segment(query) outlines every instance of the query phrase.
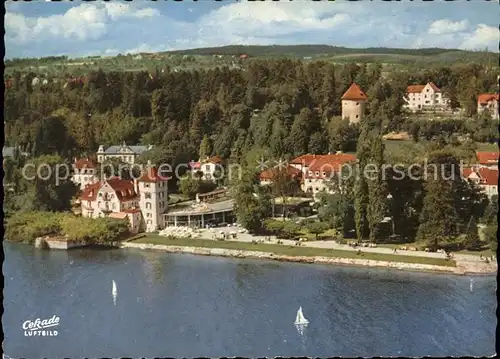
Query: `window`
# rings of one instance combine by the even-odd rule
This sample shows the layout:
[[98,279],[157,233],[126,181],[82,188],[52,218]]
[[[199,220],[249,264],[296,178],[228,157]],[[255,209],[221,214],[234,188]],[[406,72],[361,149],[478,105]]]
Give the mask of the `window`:
[[356,119],[360,118],[359,117],[359,115],[356,115]]
[[146,217],[151,218],[152,216],[152,214],[148,212],[147,214],[146,212]]
[[151,193],[145,193],[145,199],[151,199]]
[[115,207],[115,203],[112,204],[112,209],[115,210],[116,206]]
[[356,105],[359,106],[359,102],[356,102]]
[[319,171],[316,171],[315,174],[317,176],[319,176]]
[[152,224],[152,221],[151,220],[147,220],[147,224]]
[[206,165],[205,166],[205,171],[210,171],[210,165],[208,164]]
[[147,202],[146,205],[146,209],[151,209],[151,207],[152,207],[150,202]]
[[149,183],[145,183],[144,186],[145,188],[149,188],[150,186],[150,184]]

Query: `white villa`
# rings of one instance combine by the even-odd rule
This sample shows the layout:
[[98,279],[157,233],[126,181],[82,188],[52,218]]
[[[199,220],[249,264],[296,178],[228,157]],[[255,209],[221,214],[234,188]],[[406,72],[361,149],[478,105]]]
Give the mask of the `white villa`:
[[75,157],[73,165],[73,174],[71,179],[73,183],[74,183],[80,187],[80,190],[84,190],[86,187],[88,185],[96,183],[99,179],[97,171],[97,165],[91,161],[87,158],[77,160]]
[[135,234],[144,228],[148,233],[164,227],[164,219],[163,213],[167,210],[168,198],[167,180],[170,178],[159,175],[156,168],[150,168],[137,180],[132,181],[122,179],[115,177],[86,185],[79,197],[82,216],[95,218],[102,217],[106,217],[128,219],[131,231]]
[[484,193],[490,198],[495,195],[498,195],[498,180],[499,178],[498,169],[491,168],[485,167],[473,168],[475,167],[470,167],[462,169],[462,174],[464,178],[476,184],[480,187],[482,192]]
[[480,114],[483,112],[488,111],[493,119],[499,119],[499,109],[498,104],[500,96],[499,94],[480,94],[478,97],[478,102],[477,113]]
[[224,161],[221,157],[217,156],[211,156],[213,157],[208,157],[203,160],[201,159],[197,162],[191,162],[190,165],[191,170],[196,171],[201,171],[203,175],[202,174],[202,179],[208,181],[212,181],[216,179],[217,173],[218,171],[223,174],[223,168],[222,168]]
[[[316,155],[314,154],[306,154],[291,160],[287,169],[287,174],[292,178],[300,179],[301,183],[301,189],[303,192],[315,195],[324,190],[328,190],[328,185],[334,174],[339,172],[343,165],[356,162],[356,156],[339,152],[335,154]],[[266,185],[272,183],[274,173],[274,169],[267,169],[261,173],[259,177],[261,185]]]
[[449,101],[443,94],[441,90],[432,82],[425,85],[412,85],[407,87],[407,93],[404,99],[406,103],[405,106],[408,109],[413,112],[427,109],[430,110],[445,110],[448,106]]
[[130,146],[125,144],[125,142],[121,145],[117,145],[111,146],[106,149],[105,150],[103,145],[100,145],[97,154],[97,158],[99,163],[103,162],[107,159],[117,158],[126,163],[133,164],[135,163],[137,158],[143,153],[149,151],[154,147],[151,145],[142,145]]

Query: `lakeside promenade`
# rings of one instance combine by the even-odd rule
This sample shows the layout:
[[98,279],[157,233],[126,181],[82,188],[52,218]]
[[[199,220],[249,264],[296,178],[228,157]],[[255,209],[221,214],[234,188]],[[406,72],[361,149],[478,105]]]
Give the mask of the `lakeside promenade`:
[[[492,274],[498,271],[496,260],[487,263],[477,255],[463,254],[454,254],[453,259],[457,266],[436,265],[421,263],[409,263],[403,259],[400,263],[396,260],[387,261],[381,260],[366,259],[361,256],[357,258],[349,258],[318,256],[285,255],[249,249],[248,244],[256,241],[260,243],[282,246],[286,248],[297,245],[297,241],[281,239],[279,244],[276,237],[255,236],[247,233],[237,233],[237,237],[228,241],[233,242],[241,242],[247,245],[242,249],[225,249],[223,243],[219,249],[214,245],[199,247],[187,245],[183,239],[177,245],[171,241],[165,245],[156,242],[140,241],[132,241],[121,244],[125,248],[152,249],[163,250],[169,252],[244,258],[256,258],[296,262],[359,265],[423,271],[444,272],[459,274]],[[431,258],[445,260],[445,255],[441,253],[434,253],[422,251],[407,251],[399,250],[395,253],[392,248],[380,247],[359,247],[355,248],[330,240],[310,241],[301,242],[297,248],[299,252],[301,247],[343,251],[379,254],[394,257],[414,257]],[[218,242],[216,236],[222,233],[227,234],[237,232],[238,227],[225,227],[213,229],[202,229],[198,231],[197,239]]]

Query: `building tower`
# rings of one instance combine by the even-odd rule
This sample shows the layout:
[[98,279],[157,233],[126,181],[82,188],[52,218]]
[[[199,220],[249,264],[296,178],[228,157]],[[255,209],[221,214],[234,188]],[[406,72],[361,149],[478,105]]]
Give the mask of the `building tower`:
[[352,83],[352,84],[342,97],[342,119],[348,118],[351,123],[359,123],[362,118],[363,118],[368,97],[356,83]]
[[163,213],[167,211],[168,197],[168,193],[167,182],[169,178],[160,174],[156,167],[149,167],[136,182],[136,190],[139,194],[139,204],[144,220],[146,232],[152,232],[164,228],[164,218]]

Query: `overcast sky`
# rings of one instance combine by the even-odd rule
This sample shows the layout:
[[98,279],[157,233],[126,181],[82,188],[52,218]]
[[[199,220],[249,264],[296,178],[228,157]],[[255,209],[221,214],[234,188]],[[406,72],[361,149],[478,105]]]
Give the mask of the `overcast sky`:
[[195,2],[187,0],[183,2],[138,0],[131,2],[118,1],[85,3],[78,1],[54,3],[40,0],[29,3],[6,3],[5,31],[6,57],[37,57],[59,55],[79,56],[98,55],[114,55],[118,53],[151,52],[235,44],[252,45],[291,44],[323,44],[351,47],[393,47],[412,48],[435,47],[498,51],[499,41],[499,1],[474,0],[469,2],[426,2],[418,1],[401,3],[376,1],[349,2],[340,0],[332,2],[315,2],[304,0],[273,2],[219,1],[202,0]]

